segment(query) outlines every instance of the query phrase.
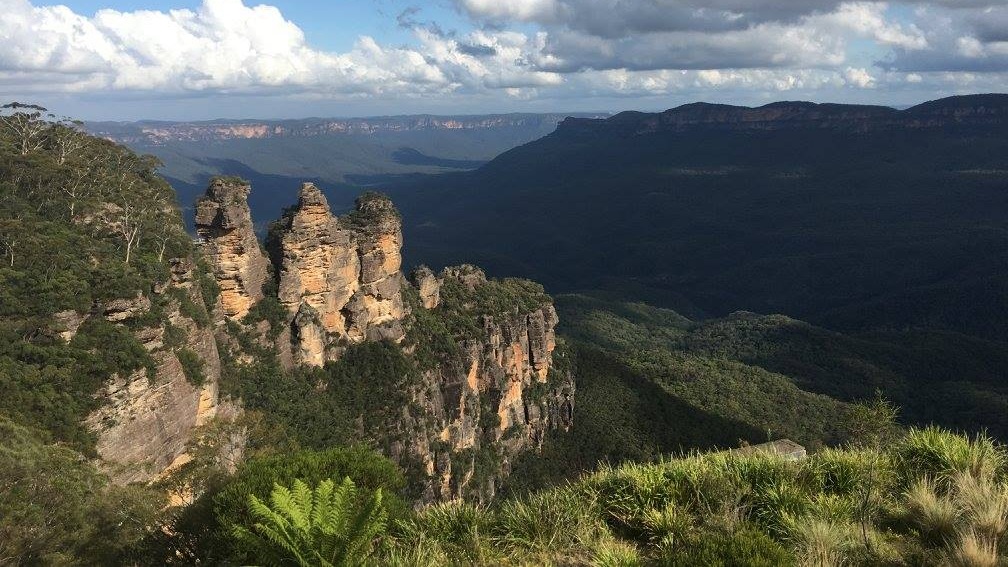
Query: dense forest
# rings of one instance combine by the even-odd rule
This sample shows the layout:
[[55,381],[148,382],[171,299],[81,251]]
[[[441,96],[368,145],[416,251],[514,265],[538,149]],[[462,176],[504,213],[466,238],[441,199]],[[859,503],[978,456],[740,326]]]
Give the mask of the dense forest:
[[[0,240],[4,257],[0,269],[0,412],[19,422],[49,432],[54,438],[88,454],[93,450],[93,440],[81,423],[97,402],[94,394],[107,376],[153,365],[151,358],[129,331],[98,319],[88,320],[68,344],[59,336],[74,311],[82,312],[148,291],[169,280],[169,259],[190,253],[190,237],[183,231],[172,188],[155,173],[158,162],[148,156],[139,156],[124,147],[86,135],[77,123],[48,115],[42,107],[14,104],[3,107],[0,161]],[[155,305],[145,323],[155,324],[163,317]]]
[[1008,437],[1008,392],[1001,377],[1008,351],[1002,343],[981,340],[950,332],[925,331],[838,333],[779,315],[762,316],[742,311],[720,319],[693,321],[671,310],[580,295],[562,295],[557,298],[562,333],[572,353],[578,380],[577,427],[548,439],[542,457],[524,459],[517,464],[511,487],[516,490],[540,487],[592,470],[600,462],[650,461],[699,448],[728,448],[787,437],[811,449],[848,444],[857,435],[850,422],[854,406],[881,393],[902,408],[897,424],[902,427],[936,424],[956,430],[987,433],[1002,442]]

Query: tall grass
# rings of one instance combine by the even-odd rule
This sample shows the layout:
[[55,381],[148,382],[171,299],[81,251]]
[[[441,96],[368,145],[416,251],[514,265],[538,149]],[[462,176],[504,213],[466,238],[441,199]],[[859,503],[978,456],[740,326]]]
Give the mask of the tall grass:
[[584,492],[566,486],[560,488],[534,494],[527,497],[503,502],[493,520],[493,538],[499,547],[511,553],[522,553],[542,556],[555,554],[574,555],[585,553],[605,529],[596,512],[594,501]]
[[945,552],[942,559],[942,564],[951,567],[997,567],[999,563],[998,551],[996,545],[988,539],[974,531],[969,531],[962,534],[956,543]]
[[430,553],[432,557],[444,556],[455,562],[481,564],[502,557],[502,553],[491,545],[489,534],[492,518],[490,512],[486,507],[462,502],[449,502],[431,506],[422,511],[416,517],[398,524],[393,532],[395,541],[394,552],[405,560],[415,553]]
[[799,462],[768,454],[697,453],[647,464],[604,465],[573,483],[484,507],[465,504],[437,504],[396,526],[386,548],[385,563],[393,565],[734,565],[795,565],[825,567],[884,564],[1007,565],[1008,503],[1004,449],[983,434],[970,438],[934,428],[915,429],[881,452],[858,449],[824,449]]
[[897,445],[895,451],[899,469],[905,479],[922,476],[928,476],[940,482],[951,482],[956,474],[968,473],[977,478],[990,478],[1003,472],[1005,464],[1005,454],[1001,447],[986,434],[980,433],[971,438],[932,426],[921,429],[917,428],[911,429]]
[[805,567],[839,567],[848,563],[848,551],[855,545],[856,539],[853,524],[843,524],[821,519],[809,519],[805,521],[796,521],[792,526],[790,532],[790,540],[795,549],[799,565]]
[[906,519],[918,529],[924,540],[932,545],[939,545],[949,542],[956,535],[960,516],[960,511],[956,503],[940,494],[937,483],[929,477],[924,477],[914,482],[907,490],[905,494]]

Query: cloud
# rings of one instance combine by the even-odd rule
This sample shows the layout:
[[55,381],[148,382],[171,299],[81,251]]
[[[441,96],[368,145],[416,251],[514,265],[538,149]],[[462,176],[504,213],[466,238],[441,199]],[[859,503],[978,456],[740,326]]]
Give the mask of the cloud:
[[840,3],[835,0],[655,0],[645,1],[623,0],[511,0],[504,2],[497,0],[455,0],[462,10],[475,19],[499,23],[517,21],[551,25],[561,25],[571,30],[606,38],[624,37],[637,33],[688,31],[713,31],[740,30],[759,23],[794,20],[812,13],[830,11]]
[[859,88],[870,88],[875,86],[876,79],[864,68],[860,68],[848,67],[843,74],[846,84]]
[[688,69],[813,68],[842,66],[847,62],[848,45],[854,39],[868,39],[879,45],[898,47],[905,50],[924,49],[928,42],[917,26],[892,23],[885,18],[886,5],[881,3],[856,2],[840,4],[834,11],[803,16],[792,22],[765,22],[738,29],[718,31],[657,31],[616,38],[573,29],[569,26],[550,28],[544,54],[550,56],[553,63],[543,65],[551,70],[567,73],[585,70],[627,69],[632,70]]
[[935,71],[962,71],[978,73],[998,73],[1008,71],[1008,5],[1001,4],[994,6],[944,8],[933,6],[923,7],[916,11],[922,32],[930,48],[922,50],[897,50],[890,59],[879,62],[885,68],[906,72]]
[[846,99],[863,93],[952,93],[967,89],[1004,90],[1008,85],[1008,10],[1004,0],[909,0],[896,4],[871,1],[801,0],[452,0],[468,18],[446,29],[415,4],[387,18],[413,35],[405,45],[390,45],[363,34],[346,51],[328,51],[309,44],[302,30],[272,5],[248,5],[241,0],[204,0],[197,9],[121,11],[106,9],[87,17],[62,6],[37,6],[29,0],[0,0],[0,97],[38,93],[111,93],[115,96],[267,96],[321,100],[432,100],[483,97],[489,101],[572,100],[613,97],[706,97],[707,92],[744,101],[780,95],[821,98],[840,92]]
[[122,12],[102,9],[89,19],[62,6],[37,7],[24,0],[0,0],[4,16],[0,23],[0,80],[42,71],[34,82],[35,89],[88,90],[241,91],[301,88],[346,93],[392,91],[403,88],[418,91],[451,87],[443,73],[415,49],[383,47],[369,37],[361,36],[352,50],[345,53],[328,53],[308,46],[302,31],[272,6],[245,6],[241,0],[205,0],[198,10],[147,11]]

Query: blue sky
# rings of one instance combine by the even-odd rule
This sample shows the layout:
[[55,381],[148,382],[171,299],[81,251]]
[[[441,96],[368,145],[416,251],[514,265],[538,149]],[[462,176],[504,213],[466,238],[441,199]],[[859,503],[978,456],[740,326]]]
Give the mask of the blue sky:
[[433,2],[386,0],[245,2],[241,0],[77,1],[0,0],[0,98],[40,102],[61,113],[91,119],[184,119],[532,111],[656,110],[698,100],[754,105],[785,99],[906,105],[956,93],[1008,91],[1008,0],[909,0],[891,3],[833,0],[440,0]]

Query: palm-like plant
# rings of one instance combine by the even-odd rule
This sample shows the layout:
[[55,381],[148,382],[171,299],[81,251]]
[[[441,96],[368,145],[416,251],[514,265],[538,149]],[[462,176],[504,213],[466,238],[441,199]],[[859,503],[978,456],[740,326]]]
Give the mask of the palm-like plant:
[[380,488],[364,501],[359,498],[357,488],[350,478],[345,478],[338,486],[328,478],[313,489],[296,479],[290,489],[275,483],[268,505],[253,495],[249,495],[249,509],[255,523],[251,527],[235,526],[232,531],[239,544],[244,545],[259,562],[265,565],[296,565],[304,567],[337,567],[359,565],[373,552],[376,540],[386,529],[387,513],[382,503],[382,494]]

